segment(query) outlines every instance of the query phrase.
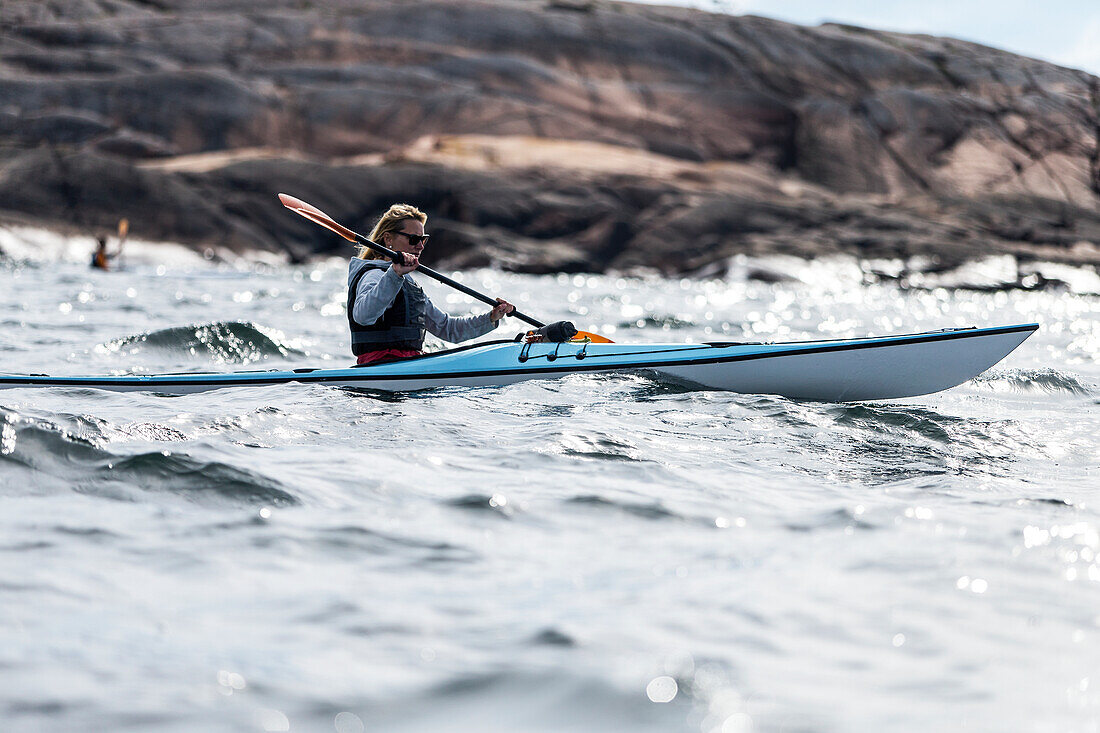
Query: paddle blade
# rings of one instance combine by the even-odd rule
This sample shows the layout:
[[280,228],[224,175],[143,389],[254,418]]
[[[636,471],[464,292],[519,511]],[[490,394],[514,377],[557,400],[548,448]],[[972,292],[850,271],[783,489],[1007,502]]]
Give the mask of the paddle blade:
[[129,225],[128,219],[122,217],[118,224],[118,235],[120,238],[124,238],[127,236]]
[[584,340],[586,339],[593,343],[614,343],[612,340],[594,333],[579,330],[575,339]]
[[278,197],[285,207],[317,224],[326,228],[352,242],[356,242],[357,238],[355,232],[340,225],[319,209],[301,200],[286,194],[280,193]]

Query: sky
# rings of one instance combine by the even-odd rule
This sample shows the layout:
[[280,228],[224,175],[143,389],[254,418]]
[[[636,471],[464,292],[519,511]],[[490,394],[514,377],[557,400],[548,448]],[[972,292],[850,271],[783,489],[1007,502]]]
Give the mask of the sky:
[[714,11],[760,15],[805,25],[832,21],[884,30],[948,36],[996,47],[1100,75],[1100,0],[870,0],[670,0],[642,0],[662,4],[688,5]]

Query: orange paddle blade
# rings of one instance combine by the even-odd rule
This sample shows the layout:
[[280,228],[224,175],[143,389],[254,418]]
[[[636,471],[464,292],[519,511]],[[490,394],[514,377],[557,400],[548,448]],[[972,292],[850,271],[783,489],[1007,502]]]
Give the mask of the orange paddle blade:
[[334,232],[352,242],[357,242],[356,233],[339,224],[326,214],[312,205],[286,194],[280,193],[278,197],[284,206],[298,214]]
[[126,236],[128,232],[129,223],[127,218],[121,218],[118,224],[118,236],[121,238]]
[[586,339],[593,343],[614,343],[612,340],[594,333],[585,331],[578,331],[576,338],[582,340]]

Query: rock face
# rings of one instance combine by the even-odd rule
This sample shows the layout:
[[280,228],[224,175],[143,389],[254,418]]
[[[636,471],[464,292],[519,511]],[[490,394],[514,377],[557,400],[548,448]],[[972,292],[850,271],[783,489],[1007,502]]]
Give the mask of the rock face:
[[869,257],[924,256],[941,268],[993,253],[1074,263],[1100,264],[1100,80],[1087,74],[966,42],[832,25],[808,28],[756,17],[733,17],[683,9],[602,2],[358,0],[181,0],[44,3],[37,0],[6,0],[0,8],[0,215],[54,226],[109,227],[126,215],[136,236],[208,246],[281,251],[296,259],[342,250],[341,240],[281,209],[274,194],[283,190],[311,202],[360,232],[392,201],[412,202],[430,212],[434,264],[490,264],[530,271],[654,268],[670,273],[707,268],[737,253],[851,253]]

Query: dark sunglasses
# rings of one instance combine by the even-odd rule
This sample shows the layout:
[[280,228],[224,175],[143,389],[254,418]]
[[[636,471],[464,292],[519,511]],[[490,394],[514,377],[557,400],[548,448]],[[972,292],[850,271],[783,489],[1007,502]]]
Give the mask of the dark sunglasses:
[[413,234],[401,231],[393,231],[392,234],[399,235],[403,235],[408,238],[411,245],[415,246],[423,242],[426,245],[431,235],[421,235]]

